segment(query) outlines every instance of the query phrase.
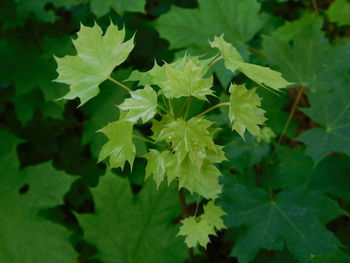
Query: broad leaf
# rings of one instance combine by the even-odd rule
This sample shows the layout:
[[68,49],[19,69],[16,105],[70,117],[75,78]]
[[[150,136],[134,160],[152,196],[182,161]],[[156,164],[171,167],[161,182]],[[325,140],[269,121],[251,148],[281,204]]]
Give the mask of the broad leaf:
[[334,201],[319,193],[315,192],[310,192],[304,189],[295,189],[285,190],[277,194],[274,200],[270,200],[268,194],[264,191],[260,189],[249,190],[240,184],[225,183],[225,187],[220,204],[228,215],[224,218],[226,226],[233,227],[243,226],[245,230],[242,235],[238,235],[232,255],[238,257],[239,261],[243,263],[250,262],[260,249],[277,250],[282,250],[285,244],[290,252],[302,263],[307,263],[313,256],[336,253],[339,242],[332,233],[327,230],[324,224],[344,213]]
[[[0,234],[0,261],[17,263],[26,262],[47,262],[48,258],[53,262],[75,262],[78,256],[69,240],[70,236],[70,232],[64,227],[52,222],[39,215],[43,210],[51,208],[58,205],[63,204],[63,196],[69,190],[70,186],[74,179],[61,172],[55,170],[49,163],[28,167],[21,171],[14,149],[11,152],[0,157]],[[27,191],[21,192],[25,187]]]
[[182,263],[186,259],[187,253],[183,240],[176,238],[178,227],[172,222],[180,215],[181,211],[176,188],[163,185],[157,190],[153,183],[146,183],[141,192],[138,196],[134,197],[127,179],[123,179],[109,172],[101,178],[98,188],[92,189],[93,198],[95,205],[95,214],[78,215],[79,222],[84,231],[84,236],[85,240],[96,246],[99,252],[98,257],[101,261],[106,262],[123,263],[127,262],[150,263],[158,262],[161,263]]
[[219,37],[215,37],[213,41],[214,42],[210,42],[211,47],[219,49],[220,52],[225,61],[225,67],[233,72],[234,72],[238,69],[248,77],[260,85],[264,87],[269,87],[275,90],[279,90],[288,86],[292,84],[284,79],[281,73],[270,69],[270,68],[244,62],[243,59],[239,53],[232,45],[228,43],[224,40],[223,35]]
[[300,135],[297,140],[304,142],[307,146],[306,152],[316,163],[323,159],[328,154],[332,152],[343,152],[350,155],[350,90],[345,82],[344,85],[339,87],[332,92],[321,89],[308,95],[310,101],[311,107],[303,110],[309,117],[319,123],[320,127],[308,130]]
[[198,0],[199,8],[193,9],[184,9],[173,6],[169,13],[161,16],[156,22],[156,27],[162,37],[169,40],[171,49],[189,47],[203,54],[208,50],[208,40],[217,35],[224,34],[228,37],[228,41],[245,50],[245,42],[250,41],[263,24],[263,19],[260,13],[260,4],[255,0],[238,0],[234,1],[228,0],[215,0],[211,1],[203,0]]
[[329,18],[331,22],[335,22],[336,23],[340,26],[350,25],[350,15],[349,17],[350,9],[350,2],[346,0],[337,0],[333,2],[332,3],[327,12]]
[[160,152],[154,149],[150,149],[150,151],[144,155],[142,156],[147,159],[146,171],[145,180],[153,174],[153,178],[157,185],[158,188],[159,186],[163,180],[166,174],[166,169],[167,163],[171,154],[169,151],[164,151]]
[[117,26],[111,23],[104,35],[100,27],[96,24],[92,27],[86,27],[82,25],[80,30],[77,35],[77,39],[72,41],[77,51],[77,55],[73,56],[66,56],[63,58],[56,58],[58,66],[57,70],[59,75],[56,81],[70,85],[70,92],[63,97],[65,99],[73,99],[79,96],[82,105],[99,93],[99,85],[109,77],[114,68],[124,62],[133,48],[133,38],[123,43],[125,36],[125,29],[119,30]]
[[226,214],[220,207],[214,205],[214,201],[209,201],[204,207],[204,213],[198,217],[192,216],[181,221],[182,225],[178,234],[186,237],[185,241],[188,247],[195,247],[198,242],[200,246],[206,247],[210,240],[208,235],[215,235],[216,233],[215,229],[219,230],[225,228],[226,228],[221,217]]
[[226,227],[221,217],[225,215],[227,214],[220,208],[221,207],[215,205],[214,202],[215,201],[209,201],[204,207],[204,212],[201,216],[201,220],[207,221],[208,223],[216,229],[218,230],[225,229]]
[[209,239],[209,235],[215,235],[215,231],[213,227],[209,225],[207,221],[203,220],[198,220],[194,217],[189,217],[181,221],[182,225],[180,228],[180,233],[179,231],[178,235],[186,236],[185,241],[188,247],[195,247],[198,242],[200,246],[206,247],[210,240]]
[[169,143],[171,143],[173,151],[175,151],[176,156],[178,161],[176,162],[179,164],[188,156],[190,161],[194,164],[199,168],[200,168],[204,160],[207,156],[207,149],[210,149],[216,151],[216,146],[213,141],[212,136],[209,129],[213,123],[205,119],[196,117],[187,121],[179,119],[168,124],[160,131],[158,138],[159,142],[163,140]]
[[258,107],[261,105],[261,99],[257,93],[255,88],[249,90],[245,88],[245,85],[231,85],[230,90],[229,118],[231,122],[232,128],[237,131],[243,139],[246,128],[254,136],[260,136],[260,129],[258,125],[262,125],[266,119],[264,116],[265,111]]
[[202,196],[207,199],[215,199],[221,192],[222,187],[219,183],[219,178],[221,175],[221,173],[215,166],[211,161],[205,160],[200,168],[191,162],[187,156],[179,165],[175,154],[168,160],[167,171],[168,180],[169,182],[178,177],[179,188],[183,187],[187,189],[192,193],[196,193]]
[[130,93],[131,97],[127,99],[118,107],[122,110],[127,112],[124,118],[126,120],[135,123],[141,118],[143,122],[147,122],[149,120],[153,118],[156,113],[157,105],[157,94],[150,86],[146,86],[145,88],[134,91]]
[[166,81],[159,84],[164,94],[168,98],[177,98],[185,96],[193,96],[201,100],[206,100],[206,95],[213,95],[211,88],[213,84],[213,77],[203,78],[208,69],[206,61],[202,61],[195,57],[190,57],[186,56],[176,61],[172,64],[167,64],[164,66],[167,79]]
[[136,150],[135,146],[132,141],[133,131],[133,125],[131,122],[120,120],[108,124],[108,125],[101,129],[100,132],[104,133],[108,138],[108,143],[104,144],[99,155],[99,162],[109,157],[109,162],[110,168],[124,167],[126,160],[132,168],[132,166],[135,158]]
[[90,0],[91,11],[97,16],[100,17],[106,14],[113,8],[116,12],[121,13],[126,12],[124,11],[133,12],[139,12],[144,13],[145,1],[146,0],[106,0],[102,1],[96,0]]
[[140,86],[154,85],[160,83],[162,83],[166,81],[166,77],[165,68],[164,66],[159,66],[155,60],[153,68],[148,71],[144,72],[141,72],[137,70],[134,70],[126,81],[138,81]]

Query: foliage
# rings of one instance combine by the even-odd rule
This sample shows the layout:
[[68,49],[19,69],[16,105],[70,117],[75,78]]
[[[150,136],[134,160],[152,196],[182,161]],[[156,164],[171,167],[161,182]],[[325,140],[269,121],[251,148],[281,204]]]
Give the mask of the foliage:
[[0,5],[0,64],[0,253],[0,262],[184,262],[295,263],[350,262],[349,180],[350,162],[350,98],[349,87],[350,81],[349,0],[318,1],[304,0],[119,0],[3,0]]

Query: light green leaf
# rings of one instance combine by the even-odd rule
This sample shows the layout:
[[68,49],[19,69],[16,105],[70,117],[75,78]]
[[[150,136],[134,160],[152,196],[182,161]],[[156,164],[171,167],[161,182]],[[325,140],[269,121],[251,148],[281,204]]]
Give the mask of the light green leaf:
[[269,87],[275,90],[279,90],[288,86],[289,85],[294,84],[287,81],[283,78],[281,73],[270,69],[270,68],[244,62],[241,56],[237,50],[231,45],[224,40],[223,35],[219,37],[215,37],[213,42],[210,42],[211,47],[219,49],[220,52],[225,61],[225,67],[233,72],[234,72],[238,69],[249,78],[260,85],[264,87]]
[[202,196],[207,199],[215,199],[221,192],[222,186],[218,183],[220,175],[221,177],[221,172],[216,168],[214,164],[209,161],[205,160],[200,168],[191,162],[187,156],[179,165],[175,154],[171,157],[173,158],[169,158],[167,167],[168,183],[178,177],[179,188],[183,187],[187,189],[192,193],[194,192]]
[[66,56],[63,58],[56,58],[58,66],[57,70],[59,75],[56,81],[70,85],[70,92],[63,97],[65,99],[73,99],[79,96],[82,105],[99,93],[99,85],[109,77],[114,68],[124,62],[133,48],[133,38],[123,43],[125,36],[125,29],[119,30],[117,26],[111,23],[103,36],[102,31],[100,27],[96,24],[92,27],[86,27],[82,25],[77,38],[73,42],[78,54],[74,56]]
[[225,41],[223,37],[224,36],[223,34],[219,36],[220,37],[215,36],[213,41],[209,43],[212,48],[216,48],[220,51],[221,55],[224,59],[224,64],[226,68],[233,72],[235,72],[243,62],[244,62],[242,57],[238,51],[229,43]]
[[350,11],[350,2],[346,0],[337,0],[333,2],[332,3],[327,11],[327,15],[329,16],[330,21],[336,23],[340,26],[350,25],[350,15],[349,17]]
[[206,247],[210,240],[209,239],[209,235],[215,235],[215,231],[213,227],[206,222],[208,221],[202,220],[197,221],[195,217],[193,216],[191,217],[185,218],[185,219],[181,221],[182,225],[178,234],[179,235],[186,236],[185,241],[188,247],[195,247],[198,242],[200,246]]
[[225,188],[219,203],[228,215],[224,218],[225,224],[229,227],[243,227],[244,231],[237,238],[232,255],[239,258],[239,262],[246,263],[251,261],[260,249],[275,250],[283,250],[285,246],[296,258],[301,263],[308,263],[312,257],[320,255],[331,254],[335,253],[340,242],[335,237],[332,232],[328,231],[325,224],[346,212],[339,207],[337,203],[326,196],[318,192],[312,192],[305,189],[289,189],[278,193],[272,201],[269,197],[268,193],[260,189],[249,190],[244,186],[234,183],[225,182]]
[[246,89],[244,84],[242,85],[231,85],[230,90],[229,118],[231,122],[232,128],[237,131],[243,139],[246,128],[254,136],[260,136],[260,129],[258,125],[262,125],[266,119],[264,116],[265,111],[258,107],[261,105],[261,99],[256,92],[256,88],[250,89],[251,90]]
[[[42,263],[47,262],[48,258],[53,262],[75,262],[78,256],[69,240],[71,233],[64,227],[56,223],[51,222],[39,214],[44,210],[63,204],[63,196],[69,190],[70,186],[74,179],[66,174],[57,170],[49,163],[31,166],[21,170],[14,146],[12,151],[0,157],[0,234],[0,262],[23,263],[21,262],[38,263]],[[27,186],[27,191],[23,192],[19,191],[25,186]],[[12,144],[17,143],[12,140]]]
[[152,175],[157,185],[158,188],[159,186],[163,180],[166,174],[166,168],[169,157],[172,154],[168,151],[164,151],[160,152],[154,149],[149,149],[151,150],[147,153],[142,156],[147,159],[146,172],[145,179],[146,179]]
[[134,70],[126,81],[138,81],[140,86],[154,85],[165,82],[166,80],[165,66],[159,66],[156,61],[154,61],[154,65],[152,69],[146,72],[141,72],[137,70]]
[[166,127],[160,131],[158,138],[159,142],[163,140],[171,144],[177,158],[177,163],[179,164],[185,159],[188,154],[189,160],[199,168],[200,168],[204,160],[207,156],[207,149],[210,149],[214,151],[217,149],[215,144],[210,133],[209,129],[213,123],[212,122],[202,118],[195,117],[187,121],[180,119],[178,119],[166,125]]
[[116,11],[120,14],[126,12],[126,11],[131,12],[139,12],[144,13],[145,2],[147,1],[143,0],[102,0],[104,1],[96,0],[90,0],[91,11],[97,16],[100,17],[108,13],[112,7]]
[[150,86],[146,86],[144,89],[140,89],[132,92],[130,92],[131,98],[126,99],[119,107],[122,110],[127,112],[124,118],[126,120],[135,123],[141,118],[144,123],[153,118],[156,113],[157,105],[157,94]]
[[218,230],[225,229],[226,227],[224,224],[223,220],[221,217],[225,215],[227,214],[220,208],[221,207],[215,205],[214,202],[215,201],[210,200],[204,207],[204,212],[201,216],[201,220],[206,221],[207,221],[209,225],[213,226],[214,228]]
[[97,259],[103,262],[123,263],[127,262],[148,263],[183,263],[187,256],[186,246],[181,239],[176,237],[178,230],[178,226],[172,222],[180,216],[181,210],[177,192],[175,185],[168,186],[163,184],[157,189],[153,182],[146,182],[141,191],[137,196],[133,196],[128,180],[119,177],[109,172],[101,178],[99,184],[96,188],[91,189],[95,206],[95,213],[91,214],[81,214],[77,215],[79,223],[83,230],[85,240],[97,247],[98,251]]
[[105,144],[103,146],[99,155],[99,162],[103,160],[109,156],[109,162],[110,168],[124,167],[126,161],[132,166],[135,158],[136,152],[135,146],[132,141],[133,131],[133,125],[131,122],[120,120],[108,124],[108,125],[101,129],[100,132],[104,133],[108,137],[109,141]]
[[186,237],[185,241],[188,247],[195,247],[198,242],[200,246],[206,247],[210,240],[208,235],[216,235],[215,229],[220,230],[226,228],[221,217],[227,214],[219,207],[214,205],[214,201],[209,201],[204,207],[204,213],[198,217],[192,216],[185,219],[181,221],[182,225],[178,234],[178,235],[182,235]]
[[165,114],[160,121],[156,120],[157,119],[152,119],[152,125],[151,129],[153,133],[152,138],[159,141],[159,137],[160,133],[163,129],[167,127],[167,125],[175,121],[174,117],[169,114]]
[[185,96],[193,96],[201,100],[206,100],[206,95],[213,95],[213,90],[211,90],[213,83],[213,76],[206,78],[203,78],[208,69],[207,65],[207,61],[202,61],[195,57],[184,56],[186,57],[180,59],[176,61],[172,64],[165,64],[165,72],[167,77],[166,81],[159,84],[167,98],[177,98]]

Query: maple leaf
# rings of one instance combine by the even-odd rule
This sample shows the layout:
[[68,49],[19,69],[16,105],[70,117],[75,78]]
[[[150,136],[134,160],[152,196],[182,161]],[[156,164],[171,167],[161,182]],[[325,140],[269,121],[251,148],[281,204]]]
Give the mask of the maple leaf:
[[349,15],[350,11],[350,3],[346,0],[337,0],[333,2],[332,3],[327,11],[328,16],[331,22],[335,22],[336,23],[340,26],[350,25],[350,19]]
[[148,71],[144,72],[140,72],[139,70],[135,70],[130,74],[129,78],[124,81],[138,81],[140,86],[155,85],[162,83],[166,81],[166,77],[165,68],[164,66],[159,66],[155,59],[153,68]]
[[185,159],[188,154],[189,160],[193,163],[199,168],[202,164],[203,160],[207,157],[207,149],[211,149],[215,151],[217,149],[215,144],[210,133],[209,129],[213,123],[210,121],[202,118],[194,117],[187,121],[179,119],[168,124],[161,130],[159,135],[157,139],[160,141],[163,140],[167,142],[172,144],[172,148],[175,152],[179,164]]
[[210,200],[204,207],[204,213],[198,217],[194,216],[188,217],[181,221],[181,226],[178,235],[186,236],[185,241],[188,247],[195,247],[198,242],[200,246],[206,247],[210,240],[208,235],[215,235],[216,233],[215,229],[219,230],[226,228],[221,217],[227,214],[219,207],[214,205],[214,201]]
[[210,47],[219,49],[220,52],[225,61],[225,67],[233,72],[234,72],[238,69],[249,78],[260,85],[264,87],[269,87],[275,90],[279,90],[288,86],[289,85],[294,84],[285,80],[282,76],[282,74],[269,68],[249,63],[244,63],[243,59],[237,50],[231,45],[224,40],[223,35],[219,37],[215,37],[214,40],[210,43]]
[[200,168],[191,162],[187,156],[179,165],[177,160],[176,155],[173,154],[168,160],[167,170],[168,182],[170,182],[176,178],[178,178],[179,186],[179,190],[182,186],[187,189],[192,193],[194,192],[208,199],[215,199],[221,192],[222,188],[218,181],[219,177],[221,176],[221,172],[217,169],[213,163],[207,160],[205,160]]
[[327,230],[324,224],[334,219],[345,212],[335,202],[324,195],[317,192],[311,192],[306,189],[288,189],[278,193],[274,200],[270,200],[267,192],[260,189],[256,189],[250,190],[243,186],[234,182],[227,181],[220,199],[219,205],[229,214],[224,219],[225,224],[229,227],[234,227],[243,226],[245,229],[244,233],[237,238],[232,255],[238,257],[240,262],[250,262],[255,256],[259,249],[278,250],[283,250],[284,246],[294,255],[299,262],[307,263],[312,257],[335,253],[340,243],[331,232]]
[[[15,147],[20,140],[10,134],[1,132],[1,139],[7,141],[0,157],[0,211],[2,224],[0,226],[0,261],[17,263],[24,262],[47,262],[48,257],[54,262],[75,262],[78,256],[69,240],[71,233],[64,227],[45,218],[40,216],[40,212],[58,205],[63,204],[63,196],[69,190],[70,186],[75,179],[62,172],[55,170],[53,166],[49,163],[26,167],[25,169],[21,170]],[[28,190],[22,193],[21,191],[25,185]]]
[[307,145],[306,152],[314,161],[316,163],[323,159],[326,155],[332,152],[343,152],[349,155],[350,153],[350,102],[350,94],[347,82],[345,82],[342,86],[338,86],[337,90],[331,91],[320,88],[317,92],[309,93],[308,96],[311,106],[302,110],[312,119],[319,123],[320,127],[310,129],[298,136],[297,140],[303,142]]
[[133,123],[124,120],[121,120],[110,123],[99,131],[103,133],[108,137],[109,141],[105,144],[103,146],[99,155],[99,162],[103,160],[109,156],[109,160],[110,168],[124,167],[126,161],[132,166],[135,158],[136,152],[135,146],[132,141],[133,131]]
[[120,106],[119,104],[119,109],[127,112],[124,119],[134,123],[138,121],[141,118],[143,122],[147,122],[149,120],[153,118],[156,113],[157,105],[157,94],[150,86],[146,86],[145,88],[130,92],[131,98],[126,99]]
[[208,235],[214,235],[215,231],[213,227],[209,225],[207,221],[203,220],[196,220],[196,217],[192,216],[192,217],[185,218],[185,219],[181,221],[182,225],[178,234],[179,235],[186,236],[185,241],[188,247],[195,247],[198,242],[200,246],[206,247],[210,240]]
[[101,178],[97,187],[91,189],[95,206],[95,213],[91,214],[81,214],[77,215],[80,224],[84,232],[84,239],[98,248],[98,259],[104,262],[108,262],[123,263],[127,262],[150,263],[158,262],[161,263],[183,263],[187,256],[186,246],[180,238],[176,238],[178,227],[173,223],[175,219],[179,217],[181,212],[181,208],[178,199],[177,190],[174,184],[169,187],[163,183],[157,190],[153,183],[146,181],[140,193],[136,196],[133,195],[131,189],[128,179],[117,176],[109,172]]
[[186,56],[178,60],[171,64],[167,64],[164,66],[167,80],[159,84],[159,85],[167,98],[177,98],[185,96],[193,96],[201,100],[206,100],[206,95],[213,95],[211,88],[213,84],[213,77],[203,78],[208,69],[208,61],[202,61],[195,57]]
[[145,179],[146,179],[152,175],[156,183],[158,188],[161,183],[163,180],[166,174],[166,168],[168,163],[169,157],[172,154],[168,151],[164,151],[160,152],[154,149],[149,149],[151,150],[147,153],[142,156],[147,159],[146,172]]
[[202,220],[206,221],[216,229],[218,230],[225,229],[226,227],[224,224],[223,220],[221,217],[227,214],[220,208],[221,207],[215,205],[213,200],[210,200],[204,207],[204,212],[201,216],[201,220]]
[[109,77],[114,68],[124,62],[133,48],[133,38],[123,43],[125,36],[125,29],[119,30],[117,26],[111,23],[103,36],[102,31],[100,27],[96,24],[92,27],[86,27],[82,25],[80,30],[77,34],[78,38],[72,41],[77,51],[77,55],[73,56],[66,56],[63,58],[55,58],[58,65],[57,70],[59,75],[56,81],[70,85],[70,92],[63,97],[65,99],[72,99],[79,97],[82,105],[99,93],[99,85]]
[[229,41],[243,48],[245,42],[249,41],[263,25],[264,19],[260,12],[260,3],[255,0],[238,0],[234,1],[228,0],[215,0],[211,1],[203,0],[198,0],[199,7],[194,9],[188,9],[172,6],[170,12],[161,16],[156,22],[156,27],[159,32],[161,37],[170,41],[170,48],[174,49],[181,48],[191,48],[202,54],[208,52],[207,40],[215,35],[223,33],[229,37]]
[[96,16],[100,17],[108,13],[112,7],[116,11],[120,14],[126,12],[126,11],[131,12],[139,12],[144,13],[145,4],[146,0],[105,0],[101,2],[102,1],[96,0],[90,0],[90,4],[91,10]]
[[265,111],[259,108],[261,104],[261,100],[256,92],[256,88],[250,89],[251,90],[246,89],[244,84],[242,85],[231,85],[230,90],[229,118],[231,122],[232,128],[237,131],[243,139],[246,128],[254,136],[260,136],[260,129],[258,125],[263,124],[266,119],[264,116]]

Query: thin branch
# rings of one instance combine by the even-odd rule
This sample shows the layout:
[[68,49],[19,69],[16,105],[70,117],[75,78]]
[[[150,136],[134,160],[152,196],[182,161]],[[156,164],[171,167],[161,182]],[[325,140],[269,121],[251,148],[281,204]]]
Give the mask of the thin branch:
[[144,141],[145,142],[146,142],[156,145],[165,147],[164,146],[164,145],[148,139],[140,136],[134,135],[132,135],[133,138]]
[[191,97],[190,97],[186,110],[184,117],[184,119],[188,119],[187,118],[191,104]]
[[220,56],[220,57],[217,58],[208,65],[210,67],[214,65],[218,62],[224,58]]
[[261,51],[252,47],[248,47],[247,46],[248,50],[261,56],[265,56],[265,54]]
[[125,85],[118,81],[114,79],[110,76],[109,75],[108,79],[124,89],[128,92],[132,92],[132,90]]
[[220,107],[224,106],[228,106],[231,104],[228,102],[224,102],[226,103],[217,104],[209,108],[196,116],[196,117],[200,117],[213,110]]
[[[182,211],[182,217],[184,220],[187,216],[188,218],[188,212],[187,208],[186,199],[184,188],[181,188],[179,191],[179,195]],[[188,248],[189,261],[187,262],[192,263],[193,261],[193,248]]]
[[289,126],[293,116],[294,116],[296,110],[303,93],[305,89],[305,88],[303,85],[299,90],[297,94],[297,96],[292,107],[291,111],[285,124],[283,128],[280,136],[277,142],[277,144],[276,146],[280,144]]
[[185,107],[189,102],[191,98],[192,97],[187,97],[185,101],[183,103],[177,115],[177,119],[178,118],[182,115],[181,114],[185,108]]
[[315,0],[311,0],[313,8],[314,13],[318,16],[321,15],[319,13],[317,1]]

